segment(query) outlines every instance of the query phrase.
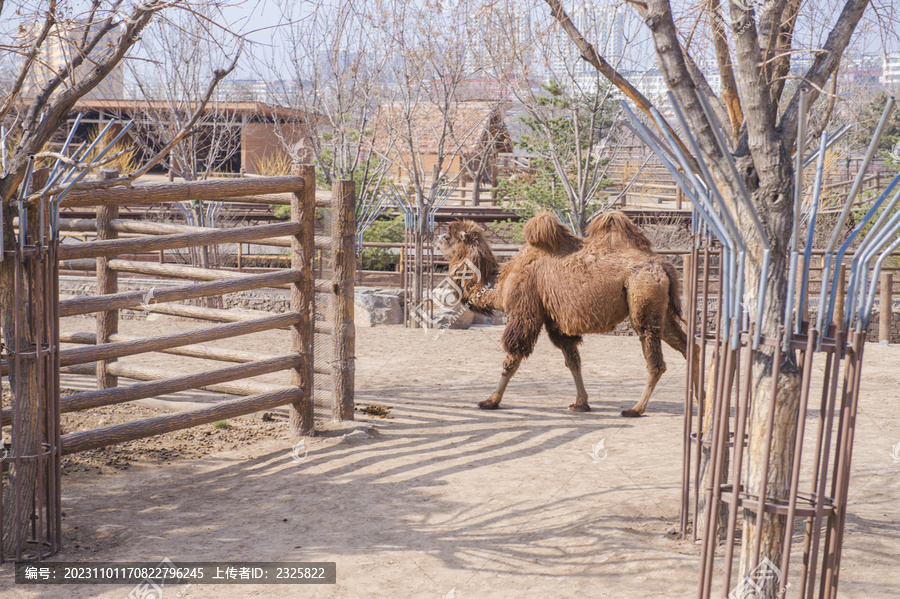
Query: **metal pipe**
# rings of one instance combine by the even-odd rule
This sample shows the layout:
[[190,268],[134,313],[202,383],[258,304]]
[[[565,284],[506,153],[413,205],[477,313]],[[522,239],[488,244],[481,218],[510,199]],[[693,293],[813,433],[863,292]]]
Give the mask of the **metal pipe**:
[[[764,246],[771,247],[770,242],[759,219],[758,213],[750,200],[750,195],[740,174],[724,139],[720,131],[715,127],[711,127],[715,139],[730,168],[735,179],[738,183],[746,203],[746,205],[754,221],[754,225],[763,242]],[[696,95],[707,118],[710,123],[714,122],[715,116],[706,98],[701,94]]]
[[[72,140],[79,124],[83,116],[83,113],[79,113],[76,117],[73,125],[59,153],[63,157],[65,155]],[[45,192],[51,188],[53,182],[55,182],[59,168],[62,162],[62,158],[60,156],[56,161],[44,189]]]
[[[709,190],[715,193],[719,203],[719,211],[724,217],[731,235],[726,235],[723,243],[728,244],[728,277],[722,279],[730,282],[725,289],[727,294],[724,311],[720,305],[720,313],[723,317],[723,333],[726,338],[732,338],[732,344],[737,343],[736,330],[736,325],[740,318],[739,314],[741,297],[737,295],[738,290],[742,288],[742,284],[736,279],[737,273],[737,256],[744,253],[746,249],[743,243],[743,238],[734,221],[726,205],[714,184],[708,169],[701,158],[696,161],[702,173],[710,178],[706,186],[697,179],[682,151],[677,151],[676,155],[686,176],[692,183],[695,189],[706,188],[708,192],[704,195],[709,205],[708,210],[710,214],[716,214],[715,207],[709,196]],[[666,139],[675,147],[674,139],[661,114],[655,108],[651,108],[651,114]],[[688,136],[696,148],[696,142],[691,138],[690,133],[686,130]],[[740,276],[742,276],[743,261],[742,259]]]
[[[900,236],[894,242],[889,245],[886,250],[881,253],[876,261],[874,268],[871,282],[865,304],[865,310],[861,305],[861,309],[857,325],[857,331],[861,333],[862,330],[868,327],[879,277],[883,262],[900,244]],[[892,310],[892,306],[881,306],[880,310]]]
[[5,177],[7,173],[7,149],[6,147],[7,131],[5,126],[0,126],[0,167],[2,167],[2,171],[0,173]]
[[752,347],[755,351],[759,348],[762,329],[762,322],[764,314],[765,296],[767,290],[768,280],[767,276],[770,262],[770,249],[766,249],[763,253],[762,269],[759,283],[757,313],[757,325],[754,330],[753,337],[753,343]]
[[25,260],[24,249],[28,227],[28,217],[24,202],[25,198],[29,192],[33,172],[34,160],[34,155],[29,155],[25,175],[19,190],[19,195],[17,200],[19,215],[19,240],[20,260]]
[[894,107],[895,101],[895,97],[889,97],[879,122],[875,130],[866,154],[847,197],[846,203],[840,215],[831,238],[826,248],[826,252],[834,252],[840,238],[840,232],[850,212],[854,200],[861,187],[867,169],[876,152],[885,128],[887,124]]
[[884,244],[884,238],[888,231],[884,229],[886,220],[893,224],[899,216],[900,218],[900,213],[894,215],[890,214],[900,199],[900,188],[876,221],[855,253],[851,266],[850,283],[848,291],[848,298],[852,300],[851,304],[845,308],[845,325],[849,326],[856,300],[857,293],[861,303],[868,273],[868,264],[877,248]]
[[[844,255],[851,244],[867,224],[887,196],[900,181],[900,173],[891,182],[879,198],[873,204],[861,220],[853,230],[838,250],[835,256],[835,264],[841,264]],[[828,311],[826,321],[830,323],[832,319],[836,298],[836,285],[830,291],[828,303]],[[835,230],[842,228],[840,223]],[[851,264],[851,276],[853,273],[853,267]]]
[[711,221],[711,216],[707,211],[705,205],[700,202],[699,193],[700,190],[695,190],[685,178],[683,174],[664,156],[659,148],[649,136],[645,135],[647,131],[643,124],[639,122],[633,112],[623,103],[623,107],[626,112],[628,117],[634,121],[635,125],[632,129],[650,149],[654,152],[688,197],[692,204],[698,211],[705,221],[710,223],[718,235],[724,236],[724,225],[720,231],[717,224]]
[[813,243],[814,231],[824,171],[825,149],[828,138],[828,133],[823,131],[820,141],[820,150],[813,190],[812,205],[810,211],[810,221],[808,226],[806,244],[804,250],[804,261],[799,302],[795,330],[796,335],[800,333],[802,325],[802,315],[806,312],[808,283],[812,247]]
[[[849,133],[851,129],[850,125],[845,124],[829,136],[829,140],[825,148],[826,152],[834,146],[838,142]],[[817,159],[820,151],[818,148],[805,158],[804,166],[807,166]]]

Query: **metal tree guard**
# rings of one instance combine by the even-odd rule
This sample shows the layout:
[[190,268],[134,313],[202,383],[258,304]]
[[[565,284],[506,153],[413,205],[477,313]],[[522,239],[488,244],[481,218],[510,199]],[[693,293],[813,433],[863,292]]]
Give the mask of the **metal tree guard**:
[[[102,165],[104,157],[127,132],[132,123],[126,124],[114,139],[99,151],[96,157],[89,156],[115,121],[110,122],[93,143],[86,148],[84,143],[66,157],[81,118],[79,114],[51,170],[34,171],[34,158],[30,158],[24,178],[15,199],[18,209],[17,236],[13,244],[3,238],[5,210],[0,210],[0,244],[4,261],[11,265],[4,274],[10,277],[14,312],[10,330],[3,330],[2,372],[11,396],[3,411],[3,426],[9,426],[10,438],[4,438],[0,452],[0,564],[11,557],[16,561],[45,559],[58,553],[61,543],[60,450],[58,291],[59,207],[62,200],[90,170]],[[7,176],[6,129],[0,132],[3,176]]]
[[[410,202],[405,194],[401,193],[393,184],[389,184],[391,198],[404,215],[404,240],[401,252],[401,276],[403,283],[404,322],[406,327],[417,326],[430,329],[435,325],[433,297],[435,264],[434,257],[435,216],[437,211],[458,188],[435,183],[432,188],[433,199],[422,208]],[[417,239],[420,235],[423,249],[422,272],[417,287],[415,275],[415,251]],[[420,304],[416,306],[411,305],[416,297],[422,298]]]
[[[757,299],[751,301],[744,269],[749,246],[715,185],[674,95],[668,95],[694,157],[688,156],[674,140],[658,111],[652,111],[664,139],[657,137],[626,108],[632,130],[655,152],[692,204],[692,247],[688,286],[688,326],[700,351],[688,352],[682,485],[681,533],[683,538],[693,515],[693,537],[702,541],[699,598],[713,596],[715,566],[725,569],[715,594],[722,597],[746,597],[777,584],[780,596],[834,598],[837,592],[864,342],[882,263],[900,244],[900,190],[890,196],[900,181],[898,173],[841,245],[841,234],[893,107],[894,99],[889,100],[825,251],[821,288],[816,306],[807,306],[813,235],[821,192],[826,152],[848,129],[822,135],[817,148],[805,156],[807,93],[801,93],[795,169],[795,192],[785,313],[775,336],[763,336],[761,329],[767,282],[764,275],[757,284]],[[799,351],[799,396],[794,437],[788,496],[775,496],[769,484],[770,463],[784,457],[771,451],[782,354]],[[749,423],[754,355],[765,345],[774,353],[771,397],[765,422]],[[727,166],[743,189],[736,201],[750,217],[761,249],[762,273],[768,272],[771,246],[719,129],[711,127]],[[785,524],[780,564],[760,559],[764,514],[780,516]],[[762,433],[763,449],[758,493],[750,493],[749,435]],[[794,523],[799,518],[807,522],[798,558],[803,558],[799,571],[790,571]],[[866,227],[868,231],[851,259],[846,294],[838,280],[844,255]],[[814,365],[824,364],[818,412],[808,411]],[[805,211],[803,199],[803,166],[817,162],[812,193]],[[751,538],[736,538],[738,518],[757,523]],[[744,555],[743,579],[736,581],[734,553],[739,545]],[[699,400],[694,424],[694,359],[699,359]],[[697,97],[710,123],[717,123],[703,95]],[[724,534],[724,563],[715,561],[720,534]],[[805,223],[807,230],[802,251],[800,230]],[[705,514],[699,508],[701,498],[705,500]],[[805,439],[808,426],[815,434]]]

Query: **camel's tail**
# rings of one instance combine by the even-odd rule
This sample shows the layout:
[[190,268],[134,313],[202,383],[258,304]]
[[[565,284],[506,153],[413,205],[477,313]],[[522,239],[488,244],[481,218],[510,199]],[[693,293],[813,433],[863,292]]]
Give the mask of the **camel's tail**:
[[575,251],[581,244],[581,240],[570,231],[568,227],[559,222],[556,216],[550,212],[543,211],[538,213],[526,223],[523,231],[526,243],[538,249],[552,253],[563,251]]
[[592,220],[586,231],[587,237],[593,243],[601,243],[612,250],[618,250],[629,247],[645,251],[651,251],[651,243],[644,233],[621,211],[611,210]]
[[669,261],[664,261],[663,264],[666,274],[669,280],[669,294],[668,311],[670,315],[682,323],[686,322],[684,320],[681,297],[682,293],[681,285],[676,268]]

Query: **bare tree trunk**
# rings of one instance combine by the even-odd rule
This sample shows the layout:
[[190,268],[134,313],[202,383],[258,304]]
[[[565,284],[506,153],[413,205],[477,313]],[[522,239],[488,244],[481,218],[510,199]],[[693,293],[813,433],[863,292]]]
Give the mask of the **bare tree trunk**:
[[[710,444],[701,444],[700,453],[701,457],[700,466],[700,481],[697,489],[698,499],[697,521],[694,526],[698,537],[702,537],[709,517],[708,509],[709,505],[708,501],[709,497],[708,491],[713,477],[711,458],[712,453]],[[705,397],[703,423],[703,441],[711,443],[713,439],[713,400],[718,377],[709,376]],[[719,507],[716,530],[712,533],[716,536],[716,545],[724,539],[727,533],[727,527],[729,507],[725,502],[720,502]],[[726,483],[728,479],[730,460],[730,455],[727,450],[723,455],[723,462],[717,478],[718,484]],[[735,372],[732,366],[729,373],[724,373],[728,378],[726,384],[729,389]],[[710,369],[710,373],[725,367],[724,363],[717,364],[713,362]],[[729,431],[727,427],[724,434],[728,435]],[[727,419],[727,415],[719,416]]]
[[[789,494],[800,393],[800,378],[794,351],[780,352],[770,346],[761,346],[756,354],[752,370],[751,404],[749,409],[746,492],[753,496],[761,496],[765,480],[765,500],[786,500]],[[793,180],[790,175],[789,158],[783,154],[779,157],[781,175],[770,178],[768,187],[761,187],[753,198],[756,204],[771,207],[766,213],[772,233],[770,239],[772,246],[770,267],[767,273],[760,272],[761,264],[758,256],[748,264],[748,281],[758,281],[762,275],[768,277],[768,290],[762,327],[765,335],[776,338],[778,325],[783,321],[788,281],[786,275],[788,250],[787,246],[792,219]],[[740,578],[748,576],[757,564],[766,558],[780,568],[787,517],[765,512],[758,521],[756,511],[744,508]],[[785,583],[772,576],[765,581],[762,597],[775,598]],[[745,228],[744,235],[752,239],[753,233]],[[747,291],[754,296],[756,290],[751,286]],[[759,561],[755,559],[759,550]]]
[[[34,294],[35,284],[26,268],[21,283],[22,295],[16,300],[14,285],[16,262],[16,237],[12,231],[13,211],[8,202],[5,207],[4,258],[0,264],[0,315],[4,336],[9,351],[23,353],[33,351],[37,337],[35,326],[43,310],[41,297]],[[12,423],[12,447],[18,456],[37,456],[41,449],[41,416],[39,412],[38,365],[35,357],[23,357],[21,376],[13,369],[11,354],[9,374],[11,405],[20,417]],[[18,539],[26,539],[28,534],[27,512],[31,509],[37,478],[37,460],[23,460],[15,467],[14,456],[10,456],[8,476],[3,499],[4,517],[2,522],[3,556],[14,556]],[[29,232],[34,239],[39,221],[37,210],[33,207],[28,212]],[[16,333],[15,324],[17,320],[23,325]],[[21,494],[14,493],[17,488],[22,490]]]

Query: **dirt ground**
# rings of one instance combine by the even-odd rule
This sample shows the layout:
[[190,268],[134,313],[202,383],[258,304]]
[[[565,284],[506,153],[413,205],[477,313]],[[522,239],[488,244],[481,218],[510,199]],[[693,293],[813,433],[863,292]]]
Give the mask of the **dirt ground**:
[[[489,395],[499,375],[501,326],[448,331],[436,339],[417,330],[392,327],[357,330],[357,405],[390,408],[387,418],[358,414],[356,422],[292,448],[283,414],[232,420],[227,427],[206,426],[67,459],[63,490],[63,552],[53,561],[335,561],[338,584],[321,586],[197,585],[165,588],[162,597],[446,598],[603,598],[688,597],[696,595],[699,547],[666,534],[677,525],[680,487],[684,360],[666,347],[668,367],[643,419],[623,419],[618,413],[636,400],[644,381],[644,364],[636,337],[587,337],[581,353],[593,412],[578,415],[565,409],[574,397],[574,386],[560,354],[544,337],[513,379],[500,411],[480,411],[474,404]],[[900,597],[900,467],[899,450],[900,347],[869,345],[866,351],[841,578],[841,597]],[[3,597],[128,598],[133,586],[15,586],[10,564],[0,566],[0,591]],[[156,406],[112,407],[66,422],[69,429],[154,414]],[[289,344],[286,332],[273,332],[240,340],[240,349],[278,353]],[[121,332],[149,334],[191,326],[183,321],[123,321]],[[154,354],[152,365],[186,370],[210,367],[202,361]],[[63,330],[89,330],[91,321],[68,318]],[[89,382],[68,377],[62,386],[74,389]],[[209,401],[211,394],[194,394],[188,401]],[[276,374],[260,381],[282,382]]]

